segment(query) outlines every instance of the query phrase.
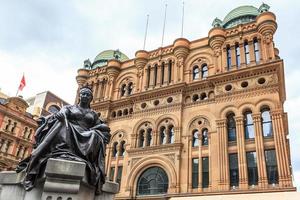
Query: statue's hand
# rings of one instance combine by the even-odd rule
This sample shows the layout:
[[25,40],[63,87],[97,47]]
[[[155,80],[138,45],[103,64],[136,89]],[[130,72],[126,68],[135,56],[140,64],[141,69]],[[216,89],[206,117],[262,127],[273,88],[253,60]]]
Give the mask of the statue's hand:
[[60,121],[63,121],[66,116],[66,109],[63,107],[60,111],[54,114],[54,117]]

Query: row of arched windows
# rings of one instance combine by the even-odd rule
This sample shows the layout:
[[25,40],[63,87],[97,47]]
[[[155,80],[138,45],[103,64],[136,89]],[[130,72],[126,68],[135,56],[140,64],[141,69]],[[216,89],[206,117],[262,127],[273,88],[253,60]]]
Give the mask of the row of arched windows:
[[[260,110],[261,114],[261,124],[263,137],[273,137],[272,122],[270,114],[270,110],[269,107],[264,107]],[[251,139],[255,138],[255,131],[254,124],[252,116],[252,110],[248,110],[243,113],[243,122],[245,139]],[[231,111],[227,116],[227,129],[228,141],[236,141],[236,127],[235,114]]]
[[133,108],[127,109],[129,108],[125,108],[124,110],[113,111],[111,114],[112,119],[113,118],[125,116],[129,115],[133,113]]
[[[240,44],[236,43],[234,47],[235,54],[235,58],[232,57],[232,50],[229,44],[226,48],[227,64],[227,69],[229,70],[233,67],[232,63],[232,59],[235,59],[237,68],[239,68],[241,64],[241,62],[244,62],[247,66],[250,62],[250,54],[248,41],[247,40],[243,42],[244,55],[244,59],[246,60],[241,61],[241,57]],[[258,63],[260,59],[259,50],[259,46],[257,38],[254,38],[253,41],[253,51],[255,62]]]
[[12,122],[11,118],[10,120],[9,118],[7,124],[5,127],[5,131],[9,131],[13,133],[14,133],[15,130],[17,126],[17,122]]
[[[155,86],[159,84],[162,85],[171,83],[172,79],[172,60],[168,60],[170,61],[166,63],[164,62],[162,62],[160,69],[156,63],[153,68],[153,73],[151,73],[151,66],[148,66],[147,69],[147,87],[149,87],[151,85]],[[158,80],[158,74],[160,74],[160,80]],[[152,82],[150,82],[151,80],[152,78]]]
[[206,63],[202,64],[201,68],[200,69],[198,65],[195,65],[193,68],[193,80],[203,79],[207,78],[208,74],[208,67]]

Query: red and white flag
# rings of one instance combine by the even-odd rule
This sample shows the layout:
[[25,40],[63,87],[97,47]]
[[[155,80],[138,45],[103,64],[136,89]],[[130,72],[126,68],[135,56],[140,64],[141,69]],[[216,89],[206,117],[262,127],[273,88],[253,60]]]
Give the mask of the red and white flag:
[[25,86],[26,86],[25,78],[24,74],[23,76],[20,83],[18,90],[21,91],[22,91]]

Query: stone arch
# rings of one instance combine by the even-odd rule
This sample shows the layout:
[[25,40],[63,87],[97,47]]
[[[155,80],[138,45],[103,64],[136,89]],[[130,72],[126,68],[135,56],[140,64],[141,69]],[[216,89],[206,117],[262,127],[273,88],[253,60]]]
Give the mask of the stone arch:
[[144,119],[142,119],[137,122],[133,128],[133,134],[135,134],[136,135],[140,126],[144,123],[147,122],[151,123],[153,127],[155,127],[155,123],[154,119],[148,118]]
[[119,129],[115,131],[111,134],[111,138],[110,143],[112,143],[120,139],[116,137],[119,135],[117,134],[123,133],[122,138],[121,136],[120,140],[124,140],[127,144],[128,140],[127,135],[125,130],[123,129]]
[[130,190],[131,192],[131,196],[135,197],[137,193],[136,191],[138,178],[139,178],[142,173],[147,169],[155,166],[160,167],[165,170],[166,174],[167,172],[169,182],[168,186],[169,188],[168,189],[175,187],[179,184],[176,182],[178,182],[176,174],[176,170],[174,165],[169,158],[168,158],[164,156],[153,156],[151,157],[145,157],[137,161],[131,169],[129,174],[128,175],[129,178],[127,179],[126,186],[131,189]]
[[157,118],[155,122],[155,129],[157,130],[160,123],[164,120],[168,118],[173,120],[175,124],[174,123],[174,127],[179,127],[179,121],[177,117],[173,114],[166,114],[164,115],[163,115]]
[[248,102],[244,102],[246,103],[241,104],[238,109],[238,114],[239,116],[243,116],[243,113],[247,110],[251,110],[252,113],[258,112],[257,111],[255,107],[252,103]]
[[195,122],[197,124],[198,122],[197,121],[199,120],[203,123],[199,124],[198,124],[197,128],[198,128],[202,129],[200,131],[204,128],[207,128],[209,132],[210,130],[211,132],[211,122],[207,116],[203,115],[199,115],[194,117],[188,122],[188,130],[190,135],[191,131],[195,129],[196,127]]
[[[185,61],[185,70],[189,70],[193,67],[192,65],[197,59],[202,58],[200,59],[205,59],[207,60],[206,65],[207,63],[208,67],[212,65],[213,63],[213,59],[212,61],[213,55],[211,53],[203,52],[197,52],[189,54]],[[199,67],[201,67],[200,65]]]
[[259,112],[260,112],[260,111],[263,106],[267,106],[269,107],[271,111],[276,109],[276,104],[273,100],[269,99],[263,99],[259,101],[255,104],[256,111]]
[[128,78],[128,79],[132,79],[132,81],[134,85],[136,84],[137,76],[135,73],[131,72],[127,72],[119,76],[118,77],[116,80],[116,88],[119,88],[120,84],[125,80]]
[[233,105],[229,105],[225,107],[220,111],[220,116],[222,119],[226,119],[226,117],[229,112],[233,112],[236,116],[239,114],[239,110]]

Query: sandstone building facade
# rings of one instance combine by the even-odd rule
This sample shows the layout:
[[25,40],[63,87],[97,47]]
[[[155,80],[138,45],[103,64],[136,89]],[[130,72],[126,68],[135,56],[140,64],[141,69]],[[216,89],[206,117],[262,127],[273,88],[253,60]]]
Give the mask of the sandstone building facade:
[[106,164],[107,178],[120,183],[120,191],[116,199],[166,199],[170,197],[235,193],[248,193],[282,191],[296,191],[292,184],[290,153],[288,137],[287,116],[283,107],[286,98],[283,61],[279,56],[279,52],[274,43],[273,36],[277,28],[276,17],[269,9],[269,5],[263,4],[258,8],[251,6],[241,6],[231,11],[222,21],[216,18],[213,22],[213,27],[208,33],[208,37],[192,41],[182,38],[176,39],[172,45],[150,51],[138,50],[132,60],[119,51],[106,51],[99,54],[93,63],[88,60],[84,62],[84,68],[78,70],[77,82],[79,86],[88,85],[93,88],[94,94],[92,106],[108,123],[111,128],[112,138],[107,150]]
[[32,115],[26,112],[28,105],[26,101],[19,97],[7,97],[3,98],[0,98],[0,171],[7,170],[14,170],[19,161],[30,155],[34,141],[34,133],[37,127],[37,124]]

